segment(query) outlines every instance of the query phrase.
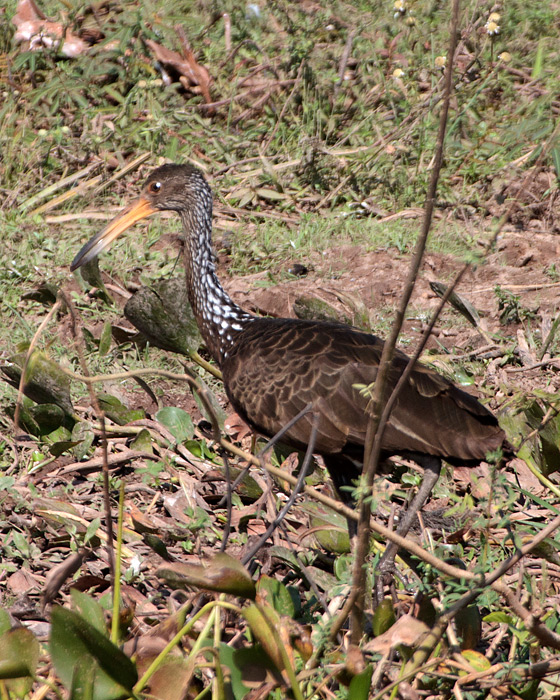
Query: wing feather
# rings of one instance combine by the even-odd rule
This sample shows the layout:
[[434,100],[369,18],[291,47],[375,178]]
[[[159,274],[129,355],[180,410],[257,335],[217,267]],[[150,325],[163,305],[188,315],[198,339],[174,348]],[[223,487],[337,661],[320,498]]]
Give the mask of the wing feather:
[[[360,390],[360,386],[375,382],[383,345],[379,338],[340,325],[281,319],[255,320],[243,333],[222,367],[230,398],[235,408],[259,431],[272,437],[309,403],[320,417],[316,451],[326,455],[363,448],[368,418],[369,400]],[[399,396],[383,438],[383,449],[386,454],[413,452],[431,454],[455,461],[480,461],[488,451],[498,448],[505,440],[494,416],[472,396],[461,390],[431,368],[418,364]],[[297,447],[306,447],[314,418],[309,414],[288,431],[287,440]],[[408,361],[407,356],[399,352],[395,357],[390,374],[390,385],[395,386]]]

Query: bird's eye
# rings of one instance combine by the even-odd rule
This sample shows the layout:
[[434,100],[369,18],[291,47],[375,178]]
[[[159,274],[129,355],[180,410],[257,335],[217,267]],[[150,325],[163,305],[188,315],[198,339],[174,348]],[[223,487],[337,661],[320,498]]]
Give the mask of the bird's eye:
[[161,182],[157,181],[156,181],[149,183],[148,190],[149,192],[155,194],[159,192],[161,188]]

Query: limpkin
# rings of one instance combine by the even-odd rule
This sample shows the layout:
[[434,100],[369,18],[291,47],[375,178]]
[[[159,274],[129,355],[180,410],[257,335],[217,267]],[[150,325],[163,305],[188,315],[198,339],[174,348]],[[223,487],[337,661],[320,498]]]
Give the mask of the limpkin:
[[[377,337],[334,322],[258,317],[245,311],[232,301],[217,278],[211,246],[212,216],[212,192],[200,170],[187,164],[161,166],[150,174],[139,197],[80,250],[70,268],[74,270],[99,254],[134,223],[159,211],[172,210],[179,214],[184,228],[184,250],[188,296],[208,351],[221,369],[227,394],[235,410],[258,432],[271,438],[299,414],[305,413],[284,435],[283,442],[300,450],[307,449],[314,424],[316,428],[314,451],[321,455],[340,497],[348,503],[350,497],[347,488],[360,476],[368,417],[368,398],[358,389],[375,381],[384,342]],[[475,466],[485,459],[487,453],[506,447],[505,436],[494,415],[476,399],[430,368],[417,363],[397,400],[383,436],[382,458],[398,455],[413,460],[424,469],[424,477],[418,493],[399,526],[398,533],[405,535],[418,511],[428,497],[439,475],[442,459],[453,465]],[[398,350],[394,356],[389,384],[394,386],[409,361],[406,355]]]

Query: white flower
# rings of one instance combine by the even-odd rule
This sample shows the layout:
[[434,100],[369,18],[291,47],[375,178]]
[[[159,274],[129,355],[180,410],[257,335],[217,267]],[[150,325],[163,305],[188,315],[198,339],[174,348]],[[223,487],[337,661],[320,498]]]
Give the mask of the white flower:
[[493,36],[499,34],[500,30],[500,26],[498,23],[500,19],[500,15],[497,13],[491,13],[487,21],[484,26],[488,35]]
[[393,7],[394,11],[394,17],[397,18],[404,15],[407,11],[406,0],[395,0]]

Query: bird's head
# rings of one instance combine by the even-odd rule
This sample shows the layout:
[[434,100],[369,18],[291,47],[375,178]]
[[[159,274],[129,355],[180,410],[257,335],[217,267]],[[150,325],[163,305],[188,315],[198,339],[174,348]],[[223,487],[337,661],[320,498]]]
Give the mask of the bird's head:
[[72,271],[88,262],[110,246],[112,242],[135,223],[160,211],[169,210],[201,216],[211,213],[212,201],[211,191],[201,171],[188,164],[172,164],[161,166],[153,171],[147,179],[139,197],[115,217],[108,225],[85,244],[73,260],[71,267]]

